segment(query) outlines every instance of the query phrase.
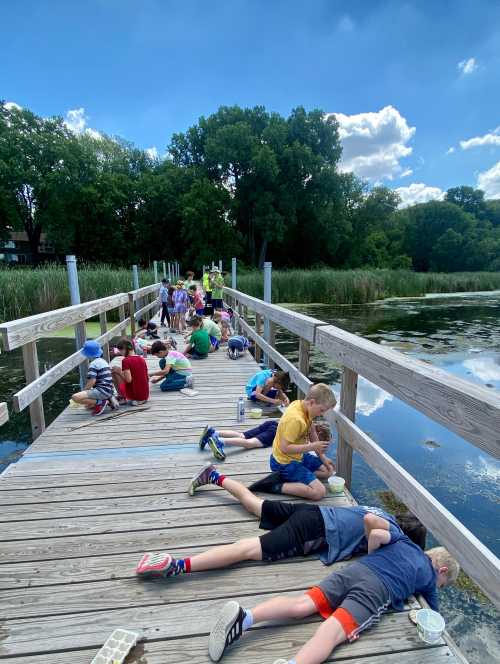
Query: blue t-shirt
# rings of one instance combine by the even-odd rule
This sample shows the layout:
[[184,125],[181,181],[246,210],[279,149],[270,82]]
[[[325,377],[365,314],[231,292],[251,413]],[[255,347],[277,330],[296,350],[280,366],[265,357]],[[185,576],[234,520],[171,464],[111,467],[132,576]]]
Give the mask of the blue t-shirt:
[[385,519],[389,522],[389,531],[391,535],[390,543],[394,542],[404,535],[394,517],[375,507],[367,506],[357,506],[345,508],[320,506],[320,510],[324,521],[327,550],[320,553],[320,560],[328,566],[338,560],[343,560],[355,555],[365,554],[367,550],[367,542],[365,534],[363,517],[370,512]]
[[433,567],[431,559],[415,544],[404,535],[398,541],[378,549],[358,561],[370,568],[385,585],[391,596],[391,602],[394,609],[400,611],[404,610],[404,602],[411,594],[420,593],[434,611],[439,611],[436,583],[437,574]]
[[159,294],[160,302],[163,303],[167,304],[168,302],[168,287],[162,285],[159,290]]
[[249,398],[258,386],[263,386],[268,379],[274,374],[271,370],[262,370],[254,375],[249,381],[246,386],[246,393]]

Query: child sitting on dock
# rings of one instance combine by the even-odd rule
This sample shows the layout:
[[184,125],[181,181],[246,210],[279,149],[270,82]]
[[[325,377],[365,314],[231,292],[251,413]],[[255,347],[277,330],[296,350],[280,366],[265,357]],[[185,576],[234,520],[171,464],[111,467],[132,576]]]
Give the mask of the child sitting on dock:
[[262,402],[264,405],[269,404],[277,406],[288,406],[290,402],[285,392],[289,387],[290,380],[288,373],[281,371],[275,372],[269,369],[257,372],[248,382],[245,388],[248,400]]
[[247,560],[273,562],[292,557],[318,554],[322,563],[326,565],[374,550],[397,540],[405,533],[423,549],[425,545],[426,529],[415,517],[410,521],[406,512],[404,526],[399,526],[398,519],[376,507],[364,506],[338,507],[260,499],[241,483],[218,472],[214,465],[204,466],[191,480],[188,491],[191,496],[202,486],[216,485],[228,492],[250,513],[260,519],[259,528],[270,531],[258,537],[246,538],[230,544],[214,547],[190,558],[175,559],[168,553],[145,553],[136,570],[139,577],[168,577],[198,571],[223,568]]
[[221,659],[227,647],[240,638],[250,627],[263,621],[303,619],[318,613],[325,619],[310,640],[302,646],[295,658],[278,660],[282,664],[308,664],[326,661],[334,649],[345,641],[354,642],[363,631],[378,623],[381,615],[391,607],[397,611],[403,611],[405,601],[410,595],[420,593],[433,610],[438,610],[437,589],[448,586],[456,581],[459,573],[459,564],[444,547],[437,547],[424,552],[400,532],[393,541],[344,568],[329,575],[319,585],[296,597],[284,596],[269,599],[250,610],[243,609],[235,600],[226,603],[215,622],[209,638],[209,656],[215,663]]
[[[278,426],[279,419],[266,419],[263,423],[244,432],[240,432],[231,430],[216,430],[212,427],[207,425],[204,430],[199,440],[199,447],[202,452],[208,446],[212,452],[214,458],[220,461],[224,461],[226,457],[224,449],[226,445],[234,447],[241,447],[247,449],[251,449],[271,447],[275,437]],[[331,438],[331,430],[327,423],[315,424],[316,431],[319,439],[330,442]]]
[[73,394],[72,399],[74,402],[85,405],[88,409],[92,409],[92,414],[97,416],[102,414],[109,404],[113,409],[118,408],[119,404],[113,395],[113,383],[111,369],[107,361],[102,358],[102,349],[97,341],[89,340],[82,347],[81,352],[90,362],[87,375],[87,381],[83,391]]
[[279,473],[279,481],[274,481],[273,475],[269,475],[270,481],[269,486],[259,488],[270,492],[297,496],[313,500],[321,500],[326,494],[325,486],[320,480],[329,478],[335,471],[334,463],[325,456],[330,442],[319,440],[313,422],[314,418],[322,416],[336,405],[336,398],[328,385],[320,383],[311,387],[304,400],[294,401],[286,410],[280,420],[274,441],[270,461],[271,470]]
[[149,398],[149,382],[147,365],[143,357],[135,354],[133,343],[129,339],[123,338],[116,344],[116,348],[119,354],[123,359],[120,367],[116,365],[111,366],[113,382],[118,392],[120,400],[129,404],[135,406],[145,403]]
[[138,338],[153,339],[160,339],[158,332],[157,326],[154,322],[145,320],[141,318],[138,322],[138,329],[135,335],[137,339]]
[[160,370],[150,374],[152,384],[160,382],[160,388],[163,392],[180,390],[186,388],[191,388],[193,384],[191,363],[185,355],[176,350],[171,349],[169,342],[155,341],[151,349],[151,354],[160,358],[159,364]]
[[203,319],[195,315],[190,322],[192,329],[192,333],[187,339],[187,344],[184,350],[185,355],[193,359],[206,359],[210,350],[210,339],[207,331],[203,327]]

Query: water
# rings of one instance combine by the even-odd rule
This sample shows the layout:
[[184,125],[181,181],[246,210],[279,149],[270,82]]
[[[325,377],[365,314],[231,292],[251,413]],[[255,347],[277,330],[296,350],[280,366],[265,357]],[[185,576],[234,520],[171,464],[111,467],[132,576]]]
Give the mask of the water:
[[[500,557],[500,463],[369,382],[359,379],[356,423],[370,435],[492,550]],[[334,306],[314,305],[294,307],[298,310],[433,364],[461,377],[495,390],[500,389],[500,294],[471,294],[463,296],[397,300],[358,306]],[[480,601],[472,594],[447,588],[442,594],[442,611],[450,631],[473,664],[500,663],[500,616],[490,603]],[[29,420],[26,414],[16,415],[0,431],[0,469],[15,459],[30,442]],[[360,502],[381,505],[377,492],[385,486],[355,453],[353,471],[353,493]],[[12,394],[24,384],[20,350],[0,355],[0,401],[10,401]],[[78,373],[73,371],[44,395],[46,420],[49,424],[66,404],[71,393],[78,388]],[[67,339],[47,339],[38,343],[41,368],[48,368],[73,351],[74,341]],[[340,370],[320,353],[313,351],[310,374],[313,380],[330,382],[339,394]],[[297,337],[278,331],[277,347],[294,362],[299,358]]]

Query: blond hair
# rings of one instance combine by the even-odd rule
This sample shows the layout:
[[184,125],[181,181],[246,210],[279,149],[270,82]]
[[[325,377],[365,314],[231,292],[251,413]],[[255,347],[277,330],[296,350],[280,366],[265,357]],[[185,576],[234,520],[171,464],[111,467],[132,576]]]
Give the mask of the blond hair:
[[425,552],[431,559],[434,567],[437,571],[442,567],[447,567],[446,578],[447,584],[451,584],[457,581],[460,570],[460,565],[451,555],[446,548],[441,546],[430,549]]
[[336,399],[334,394],[330,387],[326,384],[322,383],[319,383],[311,386],[306,396],[306,400],[312,400],[321,405],[330,407],[331,408],[336,405]]
[[315,424],[315,427],[318,438],[321,441],[330,441],[332,436],[331,432],[331,428],[327,422],[320,422]]

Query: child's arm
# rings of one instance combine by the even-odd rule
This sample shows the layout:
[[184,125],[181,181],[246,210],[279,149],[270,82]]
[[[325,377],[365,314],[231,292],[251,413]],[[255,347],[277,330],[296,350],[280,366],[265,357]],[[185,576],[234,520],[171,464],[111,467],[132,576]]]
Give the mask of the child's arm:
[[88,378],[84,388],[84,390],[88,390],[92,389],[95,385],[96,383],[96,379],[94,378]]
[[272,398],[267,396],[263,391],[265,389],[271,389],[267,386],[267,382],[262,385],[257,386],[255,390],[255,395],[256,399],[262,401],[276,405],[282,404],[280,398]]
[[285,406],[288,406],[290,403],[288,396],[285,393],[285,392],[280,389],[278,391],[278,398],[280,402],[281,403]]
[[285,454],[292,454],[309,452],[313,451],[318,452],[320,457],[322,452],[325,452],[328,447],[329,443],[325,441],[310,442],[303,444],[299,444],[288,441],[285,437],[281,437],[280,442],[280,447],[281,451]]
[[368,545],[368,553],[372,552],[384,545],[389,544],[391,537],[389,530],[389,523],[387,520],[372,513],[368,512],[364,517],[364,522],[365,534]]

